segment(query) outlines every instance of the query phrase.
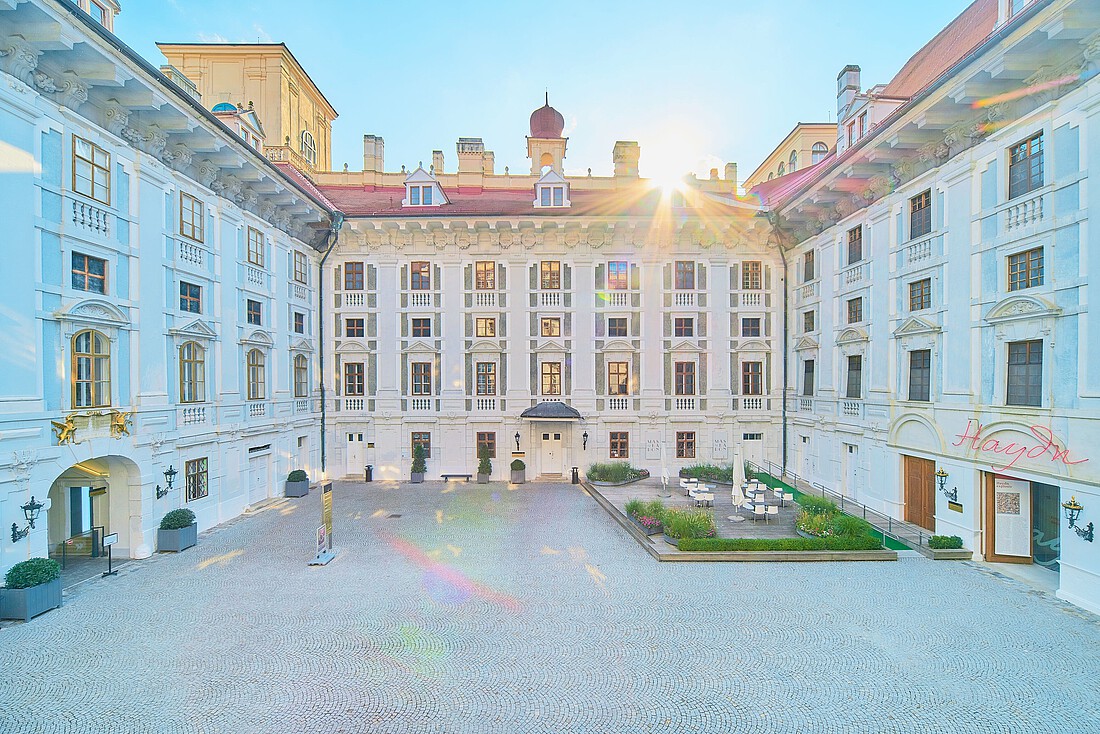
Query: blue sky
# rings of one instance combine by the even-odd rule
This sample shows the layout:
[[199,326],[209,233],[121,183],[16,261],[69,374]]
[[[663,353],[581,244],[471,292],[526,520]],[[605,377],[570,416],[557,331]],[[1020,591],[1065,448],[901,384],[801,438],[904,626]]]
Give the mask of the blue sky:
[[164,62],[155,41],[285,42],[339,112],[334,131],[333,168],[361,169],[363,133],[384,136],[388,171],[430,160],[432,149],[443,149],[449,171],[456,165],[455,142],[459,136],[479,136],[496,155],[497,170],[527,171],[525,139],[530,112],[542,104],[544,89],[567,120],[567,171],[607,175],[612,170],[611,151],[615,140],[640,141],[642,175],[705,171],[734,160],[743,180],[797,121],[828,121],[835,112],[835,76],[846,63],[861,65],[863,88],[888,81],[912,54],[968,5],[963,0],[925,0],[917,5],[875,0],[812,0],[651,2],[607,0],[530,2],[378,2],[367,0],[237,0],[125,0],[115,33],[157,66]]

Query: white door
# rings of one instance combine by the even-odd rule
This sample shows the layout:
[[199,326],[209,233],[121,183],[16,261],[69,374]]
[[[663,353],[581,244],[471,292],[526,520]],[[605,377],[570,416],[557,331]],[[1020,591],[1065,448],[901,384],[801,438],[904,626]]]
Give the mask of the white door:
[[347,433],[346,470],[346,475],[353,476],[363,476],[364,468],[364,442],[363,433],[359,432]]
[[264,500],[270,496],[270,468],[268,456],[251,457],[249,464],[249,504],[255,504]]
[[559,430],[541,433],[541,473],[545,475],[562,475],[562,435]]
[[853,496],[857,494],[858,472],[858,446],[851,444],[843,444],[843,460],[844,464],[843,475],[843,483],[842,494],[846,496]]

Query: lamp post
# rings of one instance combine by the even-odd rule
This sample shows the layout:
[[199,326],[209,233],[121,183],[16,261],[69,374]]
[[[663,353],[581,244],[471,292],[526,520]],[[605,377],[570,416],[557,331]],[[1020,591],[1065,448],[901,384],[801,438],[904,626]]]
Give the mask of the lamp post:
[[1088,542],[1094,542],[1094,527],[1091,521],[1083,528],[1076,525],[1076,522],[1084,508],[1077,502],[1075,497],[1071,496],[1070,501],[1061,504],[1065,512],[1065,516],[1069,522],[1069,527],[1073,529],[1079,536]]
[[19,529],[16,523],[12,523],[12,542],[14,543],[28,536],[31,529],[35,528],[35,522],[44,506],[43,504],[36,501],[32,494],[29,502],[21,506],[27,523],[26,527]]

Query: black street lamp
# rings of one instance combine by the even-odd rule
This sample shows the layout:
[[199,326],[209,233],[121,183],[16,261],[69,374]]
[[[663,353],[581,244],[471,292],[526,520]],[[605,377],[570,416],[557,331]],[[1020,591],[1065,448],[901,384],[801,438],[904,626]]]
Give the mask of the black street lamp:
[[521,436],[519,432],[517,431],[514,436],[514,438],[516,445],[516,451],[518,452],[520,449],[520,442]]
[[587,443],[589,438],[589,435],[587,431],[582,432],[582,450],[586,450]]
[[939,492],[940,490],[949,501],[957,503],[957,487],[954,487],[949,491],[945,489],[946,481],[949,475],[941,466],[935,473],[937,480]]
[[35,522],[44,506],[42,503],[37,502],[32,495],[30,501],[26,504],[21,506],[27,522],[27,526],[20,530],[15,522],[12,525],[12,542],[14,543],[29,535],[29,531],[35,527]]

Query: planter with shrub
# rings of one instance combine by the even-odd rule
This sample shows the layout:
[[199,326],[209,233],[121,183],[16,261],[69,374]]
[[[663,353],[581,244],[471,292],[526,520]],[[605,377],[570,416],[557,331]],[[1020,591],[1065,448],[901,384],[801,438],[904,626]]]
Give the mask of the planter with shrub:
[[410,479],[411,483],[423,483],[426,471],[426,458],[425,451],[422,445],[418,443],[413,448],[413,455],[410,473]]
[[637,499],[631,499],[624,506],[625,513],[634,525],[647,535],[655,535],[663,532],[663,523],[662,519],[666,511],[663,503],[659,500],[652,500],[647,502]]
[[720,466],[705,463],[689,466],[684,468],[679,471],[680,478],[694,478],[706,482],[730,485],[734,484],[734,471],[732,465],[726,466]]
[[38,615],[61,606],[62,600],[62,589],[60,577],[60,566],[56,561],[46,558],[33,558],[13,565],[6,574],[4,588],[0,590],[0,618],[29,620]]
[[492,466],[487,445],[482,445],[479,451],[479,462],[477,472],[477,483],[482,484],[488,484],[492,471]]
[[525,482],[525,463],[521,460],[517,458],[512,461],[510,465],[510,482],[516,484],[521,484]]
[[957,536],[932,535],[927,542],[934,560],[971,560],[973,555],[971,550],[964,549],[962,538]]
[[661,519],[663,524],[663,531],[665,535],[676,540],[687,539],[711,538],[716,536],[717,530],[712,512],[703,509],[681,508],[672,508],[664,511]]
[[179,552],[197,544],[197,524],[194,512],[183,508],[170,511],[164,515],[157,532],[157,548],[159,552]]
[[308,476],[305,471],[298,469],[290,472],[285,483],[285,497],[302,497],[308,495],[309,487],[309,481]]
[[650,474],[647,470],[635,468],[626,462],[610,462],[608,463],[596,463],[590,466],[586,473],[587,479],[597,485],[614,486],[623,485],[649,478]]

